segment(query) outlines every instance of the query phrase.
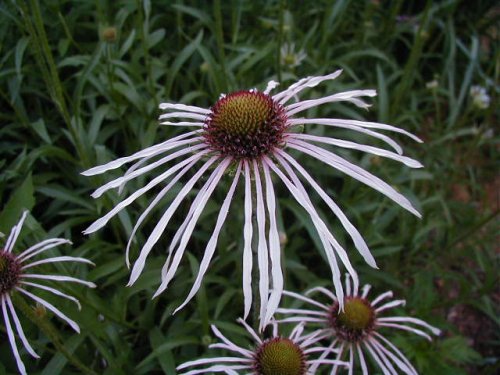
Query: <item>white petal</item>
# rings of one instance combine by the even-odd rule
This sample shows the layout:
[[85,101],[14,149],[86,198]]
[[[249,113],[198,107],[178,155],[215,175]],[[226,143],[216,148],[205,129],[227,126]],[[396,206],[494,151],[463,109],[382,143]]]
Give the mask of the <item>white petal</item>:
[[139,151],[135,153],[130,156],[124,157],[114,160],[102,165],[94,167],[81,173],[82,175],[86,176],[90,176],[100,174],[109,170],[115,169],[131,161],[150,156],[158,154],[180,146],[187,143],[184,140],[179,146],[179,141],[194,135],[201,132],[203,130],[190,131],[192,132],[185,133],[161,143],[160,143]]
[[412,366],[408,366],[405,362],[400,360],[397,356],[392,353],[380,344],[376,339],[372,338],[370,341],[373,346],[378,349],[379,353],[383,353],[384,355],[398,366],[400,370],[404,372],[408,375],[418,375],[418,373],[414,370]]
[[35,357],[36,358],[40,358],[40,357],[34,350],[29,343],[26,337],[21,324],[18,317],[14,307],[10,298],[6,298],[5,300],[7,305],[9,309],[19,336],[25,348],[31,356]]
[[213,178],[209,186],[206,187],[206,192],[200,197],[200,201],[195,210],[190,221],[189,221],[183,234],[181,240],[166,274],[164,275],[160,286],[154,295],[155,298],[168,287],[169,282],[173,279],[184,253],[192,233],[197,222],[210,197],[224,173],[231,162],[231,158],[225,158],[215,169],[212,174]]
[[62,256],[58,257],[54,257],[33,262],[23,266],[22,268],[23,270],[29,268],[37,266],[43,264],[59,262],[75,262],[86,263],[91,265],[95,265],[94,263],[85,258],[77,257],[65,256]]
[[158,222],[149,236],[138,257],[132,269],[128,284],[128,286],[132,285],[137,279],[141,273],[145,265],[145,261],[150,252],[163,233],[171,217],[181,202],[193,187],[194,185],[208,168],[216,161],[218,157],[213,156],[206,162],[188,182],[179,193]]
[[90,195],[94,198],[99,198],[105,192],[111,189],[123,186],[125,184],[129,181],[146,173],[176,158],[199,150],[208,147],[203,144],[199,144],[194,146],[184,148],[169,155],[160,159],[141,168],[133,170],[132,172],[128,171],[125,175],[119,178],[113,180],[107,183],[96,190]]
[[270,222],[269,227],[269,245],[271,265],[271,270],[273,290],[271,292],[266,311],[266,315],[264,319],[263,326],[266,326],[270,321],[273,316],[275,311],[279,304],[283,290],[284,281],[281,266],[281,252],[276,219],[276,208],[275,195],[268,166],[266,164],[262,164],[266,185],[266,200]]
[[224,343],[229,347],[231,351],[241,354],[245,358],[241,358],[242,361],[247,360],[245,359],[252,358],[253,353],[249,350],[241,347],[235,344],[228,339],[220,332],[216,326],[212,325],[211,324],[211,328],[214,334]]
[[199,114],[188,112],[169,112],[171,113],[166,113],[159,116],[160,120],[164,119],[173,118],[187,118],[204,121],[207,117],[206,115]]
[[160,125],[177,126],[193,126],[200,127],[204,126],[204,123],[200,122],[175,122],[163,121],[165,122],[161,122]]
[[295,167],[310,184],[332,211],[334,214],[340,221],[343,226],[351,237],[358,251],[369,265],[375,268],[378,268],[374,259],[366,243],[361,235],[338,206],[314,180],[310,174],[293,158],[282,150],[278,151],[276,156],[282,165],[286,168],[289,175],[293,174],[287,163],[283,159],[283,157]]
[[371,338],[365,342],[365,345],[371,347],[377,354],[388,370],[394,375],[398,375],[397,371],[396,370],[392,364],[389,357],[384,352],[380,350],[380,348],[373,344],[377,340],[375,340]]
[[95,288],[96,286],[94,283],[83,280],[68,276],[53,275],[29,274],[22,274],[21,277],[23,279],[27,278],[32,279],[39,279],[55,281],[69,282],[73,282],[81,284],[91,288]]
[[322,310],[329,311],[330,307],[326,305],[320,303],[310,298],[308,298],[300,294],[284,290],[283,293],[284,295],[292,297],[311,304],[321,308]]
[[259,168],[256,161],[253,159],[253,168],[255,180],[256,190],[257,226],[258,224],[258,258],[259,276],[260,274],[259,283],[260,305],[260,322],[259,327],[260,331],[264,328],[263,324],[265,321],[265,317],[267,309],[267,302],[269,290],[269,276],[268,253],[268,249],[265,232],[266,223],[265,216],[265,209],[263,199],[263,195],[260,175]]
[[244,327],[247,331],[253,338],[258,344],[262,344],[262,340],[261,339],[257,334],[254,329],[247,324],[243,319],[239,318],[238,317],[237,321],[244,326]]
[[365,184],[380,192],[404,208],[418,217],[421,218],[421,214],[414,208],[408,199],[398,192],[384,181],[363,169],[334,154],[331,152],[310,144],[308,144],[302,141],[295,140],[288,142],[288,146],[308,154],[321,161]]
[[411,332],[418,335],[426,338],[427,340],[432,341],[432,338],[428,334],[421,330],[408,326],[393,323],[385,322],[382,320],[380,320],[384,318],[381,318],[377,319],[376,325],[382,327],[386,327],[399,329]]
[[302,101],[286,106],[286,112],[287,116],[292,116],[297,113],[301,112],[307,109],[318,106],[322,104],[343,101],[347,101],[352,103],[359,107],[364,108],[370,107],[370,105],[365,103],[360,99],[357,98],[361,96],[366,96],[371,97],[376,96],[376,90],[353,90],[339,93],[321,98]]
[[172,109],[176,110],[192,112],[201,114],[205,114],[207,115],[211,113],[211,111],[207,109],[195,106],[181,104],[175,103],[161,103],[158,107],[162,110],[167,110]]
[[361,363],[362,373],[364,375],[368,375],[368,371],[366,362],[364,357],[363,352],[359,344],[359,343],[356,344],[356,348],[359,359],[360,365]]
[[416,374],[418,373],[406,357],[397,347],[384,337],[380,334],[378,332],[374,332],[374,335],[379,339],[383,341],[389,348],[393,350],[393,351],[400,359],[402,361]]
[[56,238],[45,240],[37,244],[32,246],[26,250],[21,253],[18,258],[20,261],[22,263],[31,258],[49,249],[53,248],[62,244],[72,244],[72,242],[68,240],[64,239]]
[[368,343],[367,341],[363,341],[364,345],[373,359],[374,359],[377,364],[382,371],[384,375],[393,375],[387,367],[386,367],[384,362],[380,359],[378,355]]
[[317,118],[298,118],[296,119],[289,119],[288,121],[291,125],[306,124],[314,124],[330,126],[334,126],[350,128],[351,126],[364,128],[384,130],[400,133],[405,135],[411,138],[420,143],[424,142],[419,138],[413,134],[405,130],[391,125],[380,123],[363,121],[346,119]]
[[369,153],[375,155],[391,159],[402,163],[411,168],[421,168],[424,166],[419,162],[411,158],[397,154],[387,150],[354,142],[338,139],[327,137],[323,137],[306,134],[294,134],[292,133],[287,136],[291,139],[299,139],[333,145],[339,147],[357,150]]
[[269,94],[270,92],[271,91],[279,85],[279,83],[273,80],[269,81],[264,92],[264,94]]
[[398,306],[403,306],[407,303],[406,302],[405,300],[394,300],[389,302],[375,309],[376,313],[380,313],[382,311],[386,310],[391,309]]
[[56,289],[51,287],[35,283],[28,282],[23,280],[20,281],[21,284],[26,285],[45,290],[46,291],[53,293],[53,294],[70,300],[74,302],[77,306],[79,310],[81,310],[81,306],[78,300],[78,299],[75,298]]
[[251,287],[252,281],[252,271],[253,265],[252,244],[253,231],[252,216],[252,193],[250,173],[251,173],[248,161],[244,159],[245,175],[245,201],[244,205],[245,215],[244,233],[243,266],[243,282],[242,280],[244,299],[244,319],[246,319],[250,311],[252,303],[252,291]]
[[214,230],[204,252],[203,258],[200,264],[198,274],[190,292],[188,296],[183,303],[173,312],[175,313],[181,309],[192,299],[199,289],[203,278],[207,270],[216,248],[218,238],[222,227],[226,219],[227,215],[241,171],[241,164],[239,164],[234,178],[227,195],[224,201],[218,216]]
[[16,286],[16,290],[26,295],[42,305],[66,322],[78,333],[80,333],[80,330],[78,324],[68,317],[58,309],[54,306],[45,300],[21,288],[17,287]]
[[196,158],[190,161],[189,159],[176,165],[176,169],[182,168],[182,170],[175,175],[170,181],[156,196],[153,200],[143,212],[138,219],[135,224],[131,234],[130,234],[126,249],[126,264],[129,269],[130,267],[130,263],[129,256],[131,245],[136,233],[140,226],[147,216],[151,211],[158,203],[170,190],[185,173],[192,168],[192,166],[200,160],[201,160],[201,156],[200,158]]
[[434,334],[436,335],[440,335],[441,331],[437,328],[429,324],[422,320],[417,318],[407,317],[383,317],[385,318],[380,318],[382,321],[387,322],[393,322],[412,323],[418,325],[419,325],[428,329]]
[[180,169],[186,164],[190,163],[191,161],[200,159],[205,153],[201,152],[195,155],[194,155],[180,163],[175,165],[149,182],[147,185],[139,189],[133,193],[127,198],[122,201],[118,204],[104,216],[97,220],[86,229],[83,233],[88,234],[92,233],[98,230],[107,224],[108,221],[124,208],[131,204],[134,201],[143,194],[150,190]]
[[4,247],[5,251],[9,253],[13,251],[12,250],[18,237],[21,230],[24,222],[28,214],[28,210],[24,210],[22,214],[20,219],[18,223],[13,227]]
[[6,330],[10,345],[14,355],[17,365],[18,369],[21,374],[26,375],[26,370],[24,364],[21,359],[15,340],[15,336],[8,316],[7,311],[5,299],[10,298],[9,296],[0,296],[5,325]]

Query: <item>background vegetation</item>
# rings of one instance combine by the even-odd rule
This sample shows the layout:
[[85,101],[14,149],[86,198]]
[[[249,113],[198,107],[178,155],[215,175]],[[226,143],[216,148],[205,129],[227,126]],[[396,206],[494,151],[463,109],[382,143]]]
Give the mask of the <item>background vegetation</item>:
[[[341,204],[372,248],[381,270],[371,270],[352,252],[363,282],[370,282],[379,293],[391,288],[397,297],[407,299],[406,311],[443,329],[443,335],[432,343],[402,334],[390,334],[423,374],[494,374],[499,372],[498,249],[495,237],[498,226],[498,114],[495,103],[499,90],[499,10],[494,1],[212,1],[113,1],[19,0],[0,3],[0,201],[0,232],[7,233],[25,207],[32,212],[21,239],[25,244],[52,235],[72,239],[74,246],[57,250],[87,257],[97,264],[93,269],[59,266],[59,270],[97,282],[95,291],[68,285],[63,287],[80,298],[84,308],[79,312],[67,302],[46,296],[79,322],[83,333],[77,336],[55,319],[69,351],[98,374],[173,374],[176,364],[205,355],[211,339],[209,325],[214,322],[230,335],[241,330],[234,322],[242,313],[241,267],[242,225],[238,197],[221,237],[218,253],[198,295],[181,313],[170,315],[187,294],[225,190],[217,191],[200,221],[188,255],[171,288],[159,298],[151,300],[175,224],[170,227],[148,260],[148,267],[136,285],[126,289],[129,272],[124,263],[124,247],[133,224],[148,202],[143,198],[96,234],[84,239],[80,232],[121,199],[112,193],[94,202],[89,194],[111,176],[84,178],[80,172],[94,165],[129,154],[183,130],[157,126],[158,104],[167,100],[209,107],[223,92],[254,87],[263,88],[269,79],[280,80],[285,87],[303,76],[324,74],[343,67],[343,77],[308,92],[311,97],[352,88],[376,88],[379,94],[368,113],[344,104],[319,107],[318,115],[375,120],[411,130],[426,141],[421,145],[400,137],[406,152],[426,165],[424,170],[411,171],[393,162],[351,152],[347,155],[403,191],[425,213],[422,220],[416,219],[375,192],[304,157],[301,161]],[[329,282],[329,266],[319,261],[311,226],[283,186],[279,185],[281,228],[287,239],[285,246],[287,289],[298,291]],[[35,360],[23,355],[30,374],[81,374],[29,321],[25,322],[28,337],[43,358]],[[17,372],[4,329],[0,325],[0,375]],[[297,66],[280,56],[280,46],[291,42],[308,56]],[[482,85],[492,99],[488,108],[479,109],[468,94],[472,85]],[[155,222],[151,219],[137,238],[134,256]],[[335,130],[316,127],[312,132],[335,134]],[[137,188],[143,181],[131,182],[129,192]],[[350,246],[339,228],[337,237]],[[174,224],[184,217],[179,213]]]

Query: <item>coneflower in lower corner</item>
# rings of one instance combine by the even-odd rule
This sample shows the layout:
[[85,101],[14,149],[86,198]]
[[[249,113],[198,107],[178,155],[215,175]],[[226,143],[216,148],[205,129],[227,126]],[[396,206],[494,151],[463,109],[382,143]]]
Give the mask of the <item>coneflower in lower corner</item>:
[[[338,298],[330,291],[323,287],[314,288],[306,292],[305,296],[284,290],[284,294],[309,304],[311,308],[306,309],[288,308],[279,308],[276,312],[287,316],[278,322],[302,322],[308,325],[317,325],[321,326],[315,331],[317,337],[331,341],[329,348],[335,348],[339,351],[337,357],[338,361],[344,359],[349,362],[348,375],[360,373],[355,370],[358,362],[363,375],[369,374],[367,361],[364,355],[369,355],[385,375],[398,374],[396,368],[409,375],[419,374],[402,352],[380,332],[384,329],[397,329],[412,332],[431,341],[431,336],[425,330],[435,335],[440,335],[440,330],[419,319],[405,316],[382,316],[386,311],[405,304],[405,300],[388,300],[394,295],[390,290],[372,299],[367,298],[371,285],[365,284],[360,294],[357,280],[351,284],[350,276],[346,274],[346,295],[343,302],[343,310],[339,309],[340,304]],[[316,291],[322,294],[330,301],[325,304],[308,296]],[[335,366],[331,373],[333,375],[338,373],[339,367]],[[324,356],[330,354],[326,351]]]
[[[257,263],[259,271],[259,288],[261,328],[267,325],[279,304],[283,288],[283,279],[276,214],[276,197],[272,175],[277,175],[295,199],[308,213],[318,233],[331,270],[337,296],[343,302],[343,293],[339,260],[353,276],[357,277],[351,265],[346,251],[333,235],[314,207],[300,178],[305,179],[328,206],[352,239],[357,249],[368,264],[376,268],[375,261],[362,237],[337,204],[287,150],[298,151],[346,174],[380,192],[415,215],[420,216],[409,200],[384,181],[319,144],[361,151],[395,160],[413,168],[421,168],[421,163],[402,155],[402,149],[397,143],[379,130],[401,133],[421,142],[416,136],[396,127],[380,123],[343,119],[299,117],[306,110],[326,103],[347,102],[362,108],[370,107],[360,98],[376,96],[375,90],[352,90],[314,99],[288,103],[307,89],[340,76],[340,70],[328,75],[304,78],[275,95],[269,94],[278,84],[271,80],[263,92],[253,89],[224,95],[209,109],[189,105],[165,103],[159,107],[168,112],[159,117],[165,125],[194,127],[196,129],[145,149],[83,172],[87,176],[102,174],[135,161],[123,176],[109,182],[96,190],[92,195],[95,199],[114,187],[121,190],[128,181],[151,173],[153,178],[120,202],[114,208],[92,224],[84,233],[89,234],[98,230],[123,209],[144,194],[159,185],[165,183],[136,222],[126,249],[126,260],[128,266],[131,241],[141,224],[177,182],[188,173],[192,173],[162,214],[143,246],[133,266],[128,286],[134,284],[144,269],[146,259],[166,228],[181,203],[204,176],[208,177],[196,196],[183,222],[178,228],[170,244],[159,287],[155,296],[166,290],[175,275],[195,226],[213,192],[223,178],[233,178],[218,215],[213,232],[204,252],[194,284],[185,301],[176,311],[184,306],[197,292],[215,251],[219,234],[227,216],[238,183],[242,178],[244,187],[243,270],[244,318],[248,315],[252,302],[252,237],[257,236]],[[311,124],[347,129],[376,138],[392,147],[393,151],[340,139],[293,132],[296,127]],[[253,228],[252,215],[255,211],[257,228]],[[227,171],[232,171],[231,177],[227,177]],[[171,123],[172,118],[182,119]]]
[[32,246],[17,255],[13,251],[14,247],[28,213],[26,210],[22,215],[20,221],[13,227],[4,247],[0,249],[0,301],[3,318],[10,345],[20,373],[26,375],[26,370],[17,347],[15,336],[16,331],[26,351],[35,358],[39,357],[27,340],[11,297],[13,293],[20,293],[49,310],[68,324],[79,334],[79,327],[77,323],[68,317],[55,306],[33,293],[37,290],[42,290],[72,301],[81,309],[80,303],[77,299],[41,282],[47,281],[66,282],[75,282],[92,288],[96,287],[93,283],[69,276],[35,273],[31,271],[32,268],[43,264],[62,262],[76,262],[92,264],[89,260],[79,257],[64,256],[50,257],[38,260],[34,260],[33,258],[50,249],[63,244],[72,244],[69,240],[58,238],[47,239]]
[[[319,366],[347,366],[347,363],[336,359],[326,358],[326,353],[336,356],[338,352],[334,349],[321,347],[317,345],[321,338],[317,333],[305,335],[303,325],[299,324],[294,328],[288,337],[281,336],[278,331],[278,325],[275,321],[271,321],[272,329],[272,336],[263,340],[243,319],[237,320],[242,324],[255,341],[253,349],[249,349],[238,346],[225,337],[216,327],[212,326],[213,333],[223,342],[210,345],[210,348],[218,348],[233,352],[233,356],[206,358],[187,362],[177,367],[177,370],[184,370],[190,367],[196,367],[206,365],[211,365],[205,368],[200,368],[181,373],[185,375],[191,375],[205,373],[223,372],[229,374],[238,374],[242,373],[260,375],[315,375]],[[311,358],[321,352],[322,358]]]

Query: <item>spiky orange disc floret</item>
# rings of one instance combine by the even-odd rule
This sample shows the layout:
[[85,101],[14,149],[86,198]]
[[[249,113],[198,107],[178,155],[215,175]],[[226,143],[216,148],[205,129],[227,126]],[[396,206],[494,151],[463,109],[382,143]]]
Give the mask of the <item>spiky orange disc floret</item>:
[[0,249],[0,296],[11,291],[18,283],[21,269],[20,263],[16,257],[11,253]]
[[276,337],[263,342],[257,349],[255,356],[255,362],[254,367],[256,375],[304,375],[306,372],[306,357],[303,351],[298,345],[288,338]]
[[255,158],[268,153],[275,147],[282,143],[284,131],[286,127],[286,117],[284,108],[273,100],[269,95],[256,91],[240,91],[228,95],[222,98],[211,108],[211,112],[205,123],[203,135],[207,144],[214,150],[225,156],[231,156],[237,159]]
[[357,297],[346,297],[344,303],[344,310],[339,312],[339,306],[338,302],[331,306],[329,323],[334,330],[336,335],[343,340],[351,342],[356,342],[362,339],[372,331],[375,318],[375,312],[369,301],[363,298]]

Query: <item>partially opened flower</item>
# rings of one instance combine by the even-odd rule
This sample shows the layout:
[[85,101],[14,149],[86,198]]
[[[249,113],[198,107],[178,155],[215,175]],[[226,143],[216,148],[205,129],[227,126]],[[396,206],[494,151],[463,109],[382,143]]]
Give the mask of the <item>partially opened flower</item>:
[[[225,337],[216,327],[212,326],[213,333],[223,342],[210,345],[210,348],[218,348],[227,350],[235,354],[231,356],[207,358],[187,362],[179,366],[176,370],[184,370],[190,367],[209,365],[209,367],[194,369],[182,374],[191,375],[205,373],[224,372],[228,374],[238,374],[242,373],[260,375],[314,375],[318,367],[323,365],[332,366],[347,366],[346,362],[326,358],[328,354],[337,355],[337,350],[316,346],[320,339],[318,334],[312,334],[304,335],[303,324],[298,324],[286,338],[278,334],[278,324],[272,320],[273,331],[271,338],[261,339],[257,333],[241,319],[237,320],[242,324],[253,338],[255,342],[251,350],[237,345]],[[312,359],[317,353],[321,353],[322,359]]]
[[[306,296],[284,290],[284,294],[309,304],[313,307],[309,309],[285,308],[280,308],[276,311],[287,316],[279,322],[303,322],[314,325],[321,325],[315,332],[320,337],[331,341],[329,348],[337,348],[339,352],[337,357],[338,361],[344,358],[349,362],[349,375],[360,372],[355,371],[355,361],[359,363],[363,375],[368,374],[368,363],[364,355],[369,355],[380,369],[384,375],[392,375],[398,373],[397,369],[409,375],[417,375],[416,371],[404,354],[380,332],[384,329],[397,329],[411,332],[430,340],[432,336],[424,330],[430,331],[433,335],[440,335],[440,330],[419,319],[405,316],[383,316],[386,311],[405,304],[405,300],[390,300],[394,294],[390,291],[383,293],[372,299],[367,298],[371,285],[365,284],[360,294],[356,279],[351,287],[350,275],[346,275],[346,295],[343,302],[343,310],[341,310],[339,301],[335,295],[325,288],[321,287],[314,288],[306,292]],[[325,304],[307,296],[316,292],[322,293],[330,301]],[[336,374],[339,369],[336,365],[331,374]]]
[[[129,285],[135,282],[143,270],[146,259],[166,228],[182,201],[204,176],[208,176],[195,198],[183,222],[178,228],[169,247],[160,285],[155,296],[164,291],[174,277],[196,224],[212,193],[224,176],[232,176],[232,182],[219,212],[213,232],[205,250],[194,285],[181,308],[195,295],[214,254],[219,234],[227,216],[238,181],[243,178],[244,192],[244,206],[243,291],[245,304],[244,318],[248,315],[252,300],[252,240],[257,235],[257,260],[259,271],[259,286],[261,327],[267,325],[279,304],[283,288],[279,238],[276,215],[276,199],[272,176],[273,172],[282,181],[296,200],[308,213],[317,231],[330,266],[337,295],[343,300],[341,277],[338,260],[356,277],[345,250],[335,238],[312,204],[307,189],[300,180],[300,175],[324,201],[351,237],[356,247],[368,264],[376,268],[375,261],[362,237],[332,198],[316,183],[314,179],[286,149],[299,151],[356,179],[380,192],[414,214],[420,216],[409,200],[384,181],[326,148],[318,147],[317,143],[358,150],[395,160],[414,168],[422,167],[419,162],[401,155],[402,151],[398,144],[377,130],[385,130],[404,134],[418,141],[417,137],[399,128],[379,123],[340,119],[298,117],[307,109],[327,103],[348,102],[362,108],[370,107],[360,98],[376,96],[375,90],[355,90],[289,104],[290,100],[299,96],[302,91],[339,76],[341,70],[329,75],[302,79],[285,90],[274,95],[269,93],[278,83],[270,81],[265,91],[249,90],[224,95],[209,109],[181,104],[164,103],[159,106],[168,112],[160,116],[163,125],[188,126],[196,129],[140,151],[130,156],[121,158],[83,172],[87,176],[101,174],[130,162],[135,162],[124,175],[102,186],[92,194],[96,198],[112,188],[121,189],[127,182],[155,170],[154,178],[118,204],[108,213],[93,223],[84,233],[92,233],[103,227],[109,220],[142,195],[162,183],[166,183],[139,218],[133,229],[126,251],[127,261],[132,238],[149,213],[179,180],[189,172],[193,173],[182,186],[155,225],[132,268]],[[295,126],[316,124],[351,130],[380,139],[393,148],[395,152],[350,141],[293,132]],[[257,229],[253,227],[251,215],[256,212]],[[178,122],[171,122],[172,118],[183,119]]]
[[46,251],[59,245],[72,243],[66,239],[54,238],[45,240],[30,247],[19,254],[14,254],[13,250],[17,239],[20,233],[28,212],[24,211],[20,220],[12,229],[3,249],[0,249],[0,303],[8,339],[20,373],[27,374],[14,337],[16,332],[26,351],[35,358],[40,358],[29,343],[24,333],[22,326],[11,297],[13,293],[20,293],[49,310],[63,320],[79,333],[79,325],[67,316],[51,303],[33,293],[38,289],[72,301],[80,308],[79,300],[43,283],[44,281],[71,282],[82,284],[94,288],[95,284],[69,276],[64,276],[32,272],[32,268],[44,264],[60,262],[77,262],[94,264],[88,260],[80,257],[62,256],[50,257],[38,260],[34,260],[33,258]]

